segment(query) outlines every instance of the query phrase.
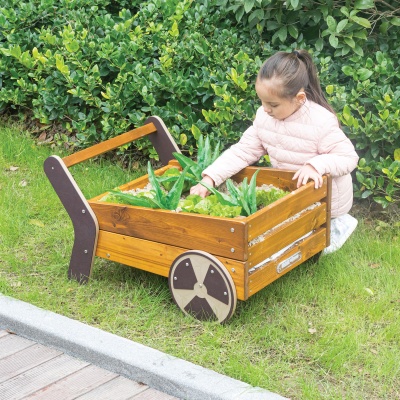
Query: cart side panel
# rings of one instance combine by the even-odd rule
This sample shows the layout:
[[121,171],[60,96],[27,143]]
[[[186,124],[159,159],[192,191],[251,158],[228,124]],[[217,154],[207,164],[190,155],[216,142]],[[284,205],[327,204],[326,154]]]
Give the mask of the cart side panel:
[[[179,255],[187,251],[187,248],[178,247],[118,234],[101,230],[100,229],[99,234],[96,256],[151,272],[163,276],[167,277],[172,263]],[[217,257],[224,265],[232,277],[236,287],[237,295],[240,300],[244,300],[248,298],[248,293],[247,289],[248,283],[248,271],[246,263],[222,257]]]
[[248,217],[247,221],[249,225],[249,240],[252,240],[261,234],[279,224],[313,204],[327,197],[327,177],[323,176],[323,186],[318,189],[314,189],[314,183],[310,182],[296,190],[295,190],[256,213]]
[[260,170],[257,176],[257,185],[268,184],[273,185],[281,189],[290,191],[297,190],[296,182],[292,179],[295,172],[296,171],[273,169],[275,168],[255,167],[247,167],[232,177],[233,180],[238,182],[242,181],[246,177],[250,180],[252,176],[258,169]]
[[194,249],[206,251],[217,256],[226,257],[242,261],[247,261],[247,224],[240,219],[219,218],[195,214],[172,212],[168,210],[156,210],[139,207],[100,202],[89,202],[99,222],[100,229],[124,235],[176,246],[188,249]]
[[253,267],[269,257],[293,243],[300,238],[318,228],[326,222],[326,204],[322,204],[309,211],[305,212],[297,218],[291,221],[290,220],[273,230],[261,241],[249,247],[249,268]]
[[277,258],[268,262],[253,272],[250,269],[249,276],[249,296],[253,295],[280,277],[301,264],[312,256],[325,248],[326,240],[326,228],[320,228],[311,236],[306,238],[302,242],[281,255]]

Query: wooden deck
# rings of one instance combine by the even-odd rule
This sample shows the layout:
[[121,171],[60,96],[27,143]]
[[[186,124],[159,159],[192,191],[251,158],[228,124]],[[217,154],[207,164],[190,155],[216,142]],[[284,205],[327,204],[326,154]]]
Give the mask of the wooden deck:
[[38,399],[61,400],[70,400],[74,399],[85,400],[172,400],[177,398],[154,389],[142,383],[134,381],[86,362],[74,358],[59,351],[42,345],[0,329],[0,400]]

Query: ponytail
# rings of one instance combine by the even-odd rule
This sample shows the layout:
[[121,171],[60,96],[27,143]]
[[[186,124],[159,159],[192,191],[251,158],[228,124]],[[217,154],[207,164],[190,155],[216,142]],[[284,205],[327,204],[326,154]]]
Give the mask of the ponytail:
[[278,80],[282,88],[280,96],[284,98],[292,98],[296,96],[298,92],[304,89],[308,99],[320,105],[335,114],[334,110],[327,101],[321,88],[316,67],[310,54],[305,50],[296,50],[291,53],[283,52],[278,52],[271,57],[262,65],[257,78],[261,80],[274,78]]

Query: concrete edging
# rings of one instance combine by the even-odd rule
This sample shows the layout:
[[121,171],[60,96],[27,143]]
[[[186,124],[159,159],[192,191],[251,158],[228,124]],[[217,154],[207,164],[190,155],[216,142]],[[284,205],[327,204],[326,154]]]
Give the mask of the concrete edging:
[[67,354],[147,385],[153,388],[182,399],[199,400],[284,400],[284,397],[261,388],[255,387],[184,360],[177,358],[135,342],[101,330],[52,312],[44,310],[25,302],[0,294],[0,328],[9,330],[21,336],[57,349]]

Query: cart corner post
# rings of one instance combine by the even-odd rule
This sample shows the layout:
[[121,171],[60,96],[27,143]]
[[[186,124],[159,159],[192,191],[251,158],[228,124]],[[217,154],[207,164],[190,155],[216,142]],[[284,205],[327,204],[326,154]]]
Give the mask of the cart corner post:
[[86,283],[89,279],[91,272],[97,244],[98,234],[99,228],[97,219],[89,204],[85,198],[65,164],[61,158],[53,155],[47,158],[44,163],[44,171],[72,221],[75,235],[68,273],[69,279],[75,279],[81,283]]
[[145,124],[153,123],[157,131],[153,133],[148,136],[159,156],[161,162],[165,165],[174,158],[173,154],[174,152],[181,153],[180,149],[179,149],[174,140],[163,121],[160,117],[156,116],[150,116],[145,122]]

